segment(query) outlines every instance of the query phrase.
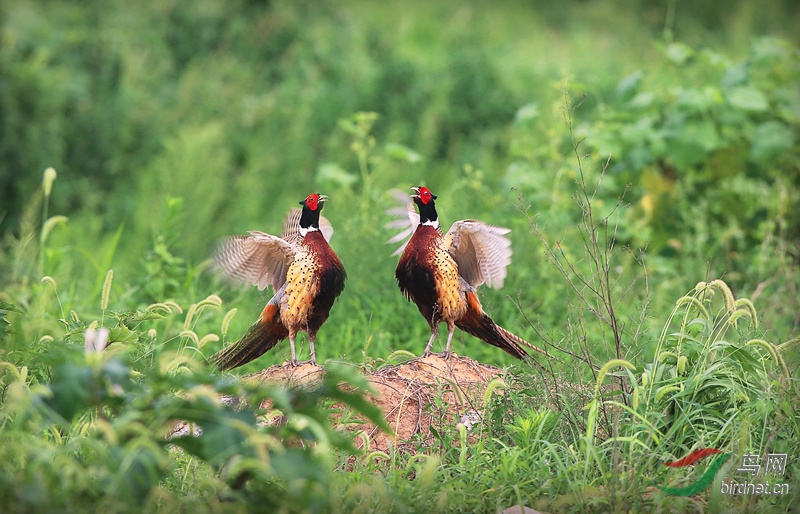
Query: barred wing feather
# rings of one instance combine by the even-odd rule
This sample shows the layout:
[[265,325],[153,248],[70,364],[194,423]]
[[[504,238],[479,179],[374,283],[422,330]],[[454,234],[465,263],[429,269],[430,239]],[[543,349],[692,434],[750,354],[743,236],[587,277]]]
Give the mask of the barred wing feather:
[[506,267],[510,264],[512,252],[510,240],[504,236],[511,231],[506,228],[494,226],[475,220],[462,220],[454,223],[445,236],[445,247],[458,265],[459,275],[474,288],[484,283],[493,288],[501,288],[506,275]]
[[404,250],[407,245],[410,238],[413,234],[420,222],[420,216],[416,211],[413,203],[408,195],[394,188],[390,193],[395,199],[399,205],[386,210],[386,213],[397,219],[386,224],[387,228],[400,230],[400,232],[388,240],[386,244],[394,244],[403,241],[402,245],[392,254],[393,256],[400,255]]
[[263,290],[268,284],[273,286],[273,291],[278,291],[285,283],[287,270],[294,257],[295,251],[294,245],[279,237],[256,231],[250,231],[248,236],[234,236],[223,239],[218,246],[214,256],[215,266],[223,272],[229,278],[257,286],[259,290]]

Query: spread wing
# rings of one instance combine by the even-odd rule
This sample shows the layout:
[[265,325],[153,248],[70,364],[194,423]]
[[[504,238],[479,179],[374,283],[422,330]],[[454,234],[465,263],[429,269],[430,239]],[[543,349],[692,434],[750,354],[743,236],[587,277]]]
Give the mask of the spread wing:
[[445,236],[445,245],[451,255],[458,265],[459,274],[470,286],[477,287],[484,283],[493,288],[501,288],[506,275],[506,267],[511,263],[511,241],[503,235],[510,233],[510,229],[494,226],[475,220],[462,220],[454,223]]
[[[288,242],[294,243],[299,240],[299,223],[302,212],[302,209],[295,208],[290,211],[285,220],[283,226],[282,239]],[[320,216],[319,225],[320,223],[320,231],[327,242],[330,242],[334,230],[330,222],[325,217]]]
[[214,264],[219,269],[229,278],[257,286],[261,291],[269,284],[273,286],[273,291],[278,291],[286,281],[286,273],[294,257],[295,249],[293,244],[279,237],[256,231],[250,231],[248,236],[233,236],[223,239],[217,247],[214,257]]
[[386,213],[398,219],[385,224],[387,228],[396,229],[400,229],[401,231],[385,243],[390,244],[394,244],[403,241],[402,245],[391,255],[395,256],[401,254],[407,245],[410,238],[413,234],[420,222],[420,216],[416,211],[413,203],[408,195],[397,189],[394,189],[389,192],[396,200],[399,205],[386,210]]

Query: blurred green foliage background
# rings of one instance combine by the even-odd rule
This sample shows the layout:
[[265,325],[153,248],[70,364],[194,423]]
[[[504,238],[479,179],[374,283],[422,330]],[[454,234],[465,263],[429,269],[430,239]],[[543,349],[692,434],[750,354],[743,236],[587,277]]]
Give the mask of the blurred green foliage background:
[[[563,237],[580,216],[572,201],[576,165],[564,119],[565,101],[582,105],[574,112],[575,136],[591,156],[586,168],[596,175],[610,159],[595,205],[612,207],[626,190],[617,230],[616,246],[646,250],[649,284],[627,298],[633,306],[651,294],[656,312],[669,312],[670,302],[701,280],[722,276],[741,294],[759,293],[770,324],[782,338],[797,332],[797,272],[800,175],[798,160],[800,6],[789,0],[710,2],[645,1],[493,2],[244,1],[78,2],[7,0],[0,9],[0,231],[20,250],[28,225],[39,223],[42,171],[52,165],[58,172],[48,211],[70,219],[52,229],[42,267],[33,248],[0,257],[3,274],[13,282],[42,273],[96,296],[107,268],[114,268],[119,308],[225,290],[223,299],[241,308],[230,334],[241,333],[264,304],[264,293],[223,289],[199,269],[219,237],[254,229],[277,233],[286,211],[314,190],[331,196],[325,212],[337,230],[332,242],[349,271],[349,283],[320,339],[329,358],[362,350],[375,356],[425,340],[427,327],[396,290],[383,210],[391,203],[385,191],[425,183],[438,194],[442,224],[469,217],[512,228],[515,256],[504,291],[484,291],[485,307],[505,326],[533,338],[509,294],[526,313],[557,332],[566,321],[569,301],[562,279],[547,265],[541,246],[518,209],[528,207],[548,237],[576,256],[581,242]],[[620,259],[617,279],[643,277],[634,259]],[[500,363],[506,358],[473,342],[468,353]],[[377,118],[358,125],[358,112],[377,112]]]
[[[274,508],[289,512],[494,512],[519,503],[544,511],[613,512],[712,510],[762,512],[798,510],[794,497],[724,496],[714,487],[691,499],[654,492],[651,483],[687,485],[694,475],[662,465],[703,446],[743,454],[789,454],[785,478],[794,492],[798,484],[800,316],[800,4],[794,0],[601,0],[460,2],[189,0],[143,1],[2,0],[0,15],[0,435],[0,502],[13,512],[241,512]],[[333,400],[377,420],[362,391],[341,391],[339,383],[366,384],[360,374],[422,351],[430,328],[396,287],[387,210],[394,202],[388,191],[422,184],[435,191],[442,226],[468,217],[511,228],[514,257],[502,290],[481,290],[482,304],[498,323],[558,357],[524,363],[457,331],[452,349],[484,363],[511,367],[502,393],[475,399],[483,419],[470,435],[443,416],[432,446],[418,438],[414,449],[353,455],[352,441],[333,427],[354,422],[354,411],[328,408]],[[330,196],[324,212],[335,228],[332,244],[348,270],[348,283],[317,339],[317,358],[332,374],[318,387],[296,392],[236,379],[205,366],[202,359],[242,335],[273,292],[229,286],[211,273],[208,259],[218,238],[255,229],[279,234],[285,214],[313,190]],[[235,372],[249,373],[287,360],[287,343]],[[167,438],[176,419],[203,428],[204,437]],[[92,340],[107,329],[109,346],[100,354],[83,349]],[[277,412],[255,408],[269,398],[287,422],[260,426]],[[446,413],[450,407],[437,395],[425,412]],[[219,396],[248,399],[250,408],[218,402]],[[299,341],[299,359],[307,359],[307,343]]]

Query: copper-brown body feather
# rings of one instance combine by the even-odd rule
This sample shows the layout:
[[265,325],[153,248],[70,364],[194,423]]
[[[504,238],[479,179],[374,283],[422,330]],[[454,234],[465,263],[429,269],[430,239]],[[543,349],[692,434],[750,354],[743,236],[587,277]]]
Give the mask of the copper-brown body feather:
[[324,239],[319,231],[307,234],[299,247],[294,259],[287,272],[286,288],[280,300],[280,320],[288,328],[290,337],[300,331],[306,331],[312,338],[327,319],[334,301],[343,290],[346,274],[342,263]]
[[293,340],[298,332],[307,332],[311,341],[315,340],[318,331],[328,318],[332,305],[343,289],[346,273],[340,260],[319,232],[309,232],[298,245],[294,259],[288,267],[285,284],[272,298],[256,321],[239,341],[215,354],[211,359],[220,369],[227,370],[243,365],[259,357],[288,337]]
[[433,328],[442,322],[454,322],[465,314],[467,307],[466,298],[460,294],[457,265],[441,245],[441,234],[431,226],[421,226],[415,232],[400,259],[396,271],[396,277],[401,290],[407,298],[415,303],[423,316]]
[[290,212],[282,238],[252,231],[250,236],[237,236],[224,240],[215,257],[216,264],[230,277],[256,285],[263,289],[268,284],[272,285],[274,293],[261,315],[240,340],[213,355],[209,360],[224,370],[241,366],[264,354],[286,338],[290,339],[293,365],[297,363],[294,343],[297,332],[308,332],[312,364],[316,362],[314,343],[318,331],[328,318],[333,304],[344,288],[346,273],[340,260],[328,243],[332,230],[326,219],[319,217],[322,200],[314,203],[314,213],[305,204],[302,215],[297,211]]
[[515,341],[520,339],[499,326],[483,311],[475,291],[458,274],[458,266],[444,247],[444,238],[438,230],[430,226],[419,226],[412,236],[399,261],[396,271],[396,277],[400,288],[407,298],[415,303],[423,317],[427,320],[433,333],[438,333],[438,325],[443,322],[448,324],[448,330],[455,326],[476,337],[503,350],[520,359],[527,357],[527,352]]
[[412,197],[420,210],[417,216],[412,207],[391,209],[391,213],[403,218],[407,212],[410,228],[400,222],[392,222],[391,227],[406,229],[389,241],[397,242],[411,232],[411,237],[401,248],[402,253],[395,272],[399,287],[405,296],[415,304],[431,328],[431,337],[423,353],[427,356],[437,335],[439,323],[446,323],[448,328],[445,356],[449,354],[454,328],[458,328],[520,359],[529,357],[522,346],[526,346],[552,358],[552,356],[496,324],[484,311],[477,296],[477,287],[485,282],[492,287],[501,286],[506,273],[505,268],[510,262],[510,241],[504,236],[509,230],[473,220],[462,220],[454,223],[447,234],[442,234],[434,204],[435,196],[426,188],[420,186]]

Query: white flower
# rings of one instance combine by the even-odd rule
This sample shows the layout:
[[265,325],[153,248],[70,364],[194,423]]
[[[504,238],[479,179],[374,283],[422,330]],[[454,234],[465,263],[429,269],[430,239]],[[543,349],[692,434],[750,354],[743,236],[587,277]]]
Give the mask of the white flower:
[[91,328],[86,330],[85,335],[85,350],[86,354],[99,353],[103,351],[107,343],[109,333],[109,329],[103,327],[98,330]]
[[461,417],[460,421],[465,427],[468,432],[477,424],[481,421],[481,417],[479,413],[474,410],[470,410],[465,414]]

